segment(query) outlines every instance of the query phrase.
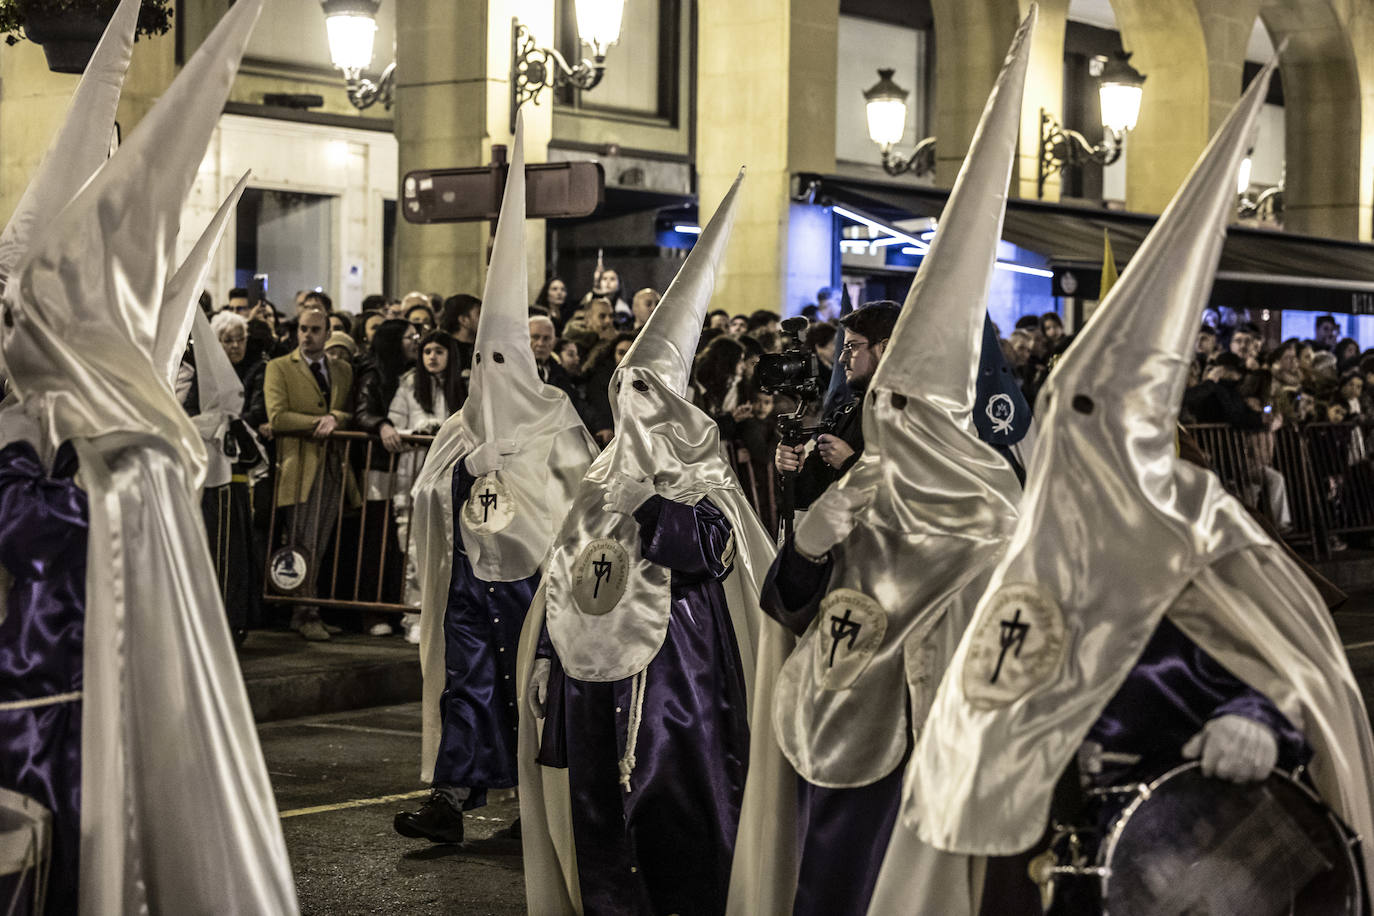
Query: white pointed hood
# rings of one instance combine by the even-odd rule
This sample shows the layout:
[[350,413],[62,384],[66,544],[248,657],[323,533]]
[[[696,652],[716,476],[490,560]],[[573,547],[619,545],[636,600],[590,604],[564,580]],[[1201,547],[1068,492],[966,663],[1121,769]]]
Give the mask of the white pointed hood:
[[[670,612],[669,571],[640,557],[637,522],[631,517],[602,511],[606,489],[619,476],[651,480],[658,495],[693,506],[708,495],[730,520],[735,532],[735,571],[726,581],[727,599],[750,686],[758,621],[758,587],[773,555],[772,544],[721,455],[718,427],[711,418],[685,398],[692,360],[729,235],[743,174],[742,169],[653,313],[612,377],[609,394],[616,420],[616,436],[589,468],[551,556],[547,597],[548,628],[563,667],[576,679],[610,682],[642,671],[662,646]],[[625,588],[599,591],[595,608],[578,591],[592,553],[602,546],[624,559],[623,572],[615,573]]]
[[121,0],[82,76],[63,123],[0,236],[0,288],[22,258],[33,237],[59,213],[108,158],[113,137],[117,105],[131,58],[141,0]]
[[987,304],[1017,146],[1023,91],[1037,9],[1034,5],[1016,33],[940,219],[940,228],[916,275],[882,360],[867,390],[863,418],[866,459],[855,466],[840,486],[878,489],[867,514],[874,523],[898,528],[996,532],[1009,528],[1022,488],[1005,459],[978,438],[973,416]]
[[185,335],[181,330],[182,325],[188,326],[195,346],[195,366],[199,413],[191,419],[204,441],[207,455],[207,469],[203,487],[207,489],[230,483],[233,465],[223,447],[230,422],[241,415],[243,407],[243,385],[199,304],[199,294],[208,273],[210,260],[220,243],[230,215],[234,212],[249,177],[246,173],[220,207],[166,288],[160,324],[169,328],[158,335],[158,347],[165,352],[154,354],[154,363],[166,365],[168,381],[174,384],[176,371],[185,348]]
[[[1371,836],[1370,786],[1374,781],[1374,748],[1365,711],[1333,625],[1316,591],[1212,475],[1177,458],[1174,431],[1194,342],[1233,207],[1235,174],[1248,147],[1275,63],[1254,80],[1103,304],[1052,373],[1037,404],[1038,438],[1016,534],[946,675],[907,780],[933,802],[913,818],[923,840],[953,851],[1002,854],[1027,849],[1043,831],[1054,784],[1091,726],[1131,670],[1165,612],[1204,650],[1271,700],[1303,731],[1316,752],[1311,770],[1325,799],[1364,837]],[[1001,651],[1002,624],[1010,619],[1029,626],[1016,654]]]
[[[162,367],[169,384],[174,384],[187,337],[192,328],[195,313],[200,311],[199,296],[209,272],[211,259],[220,245],[230,217],[235,211],[252,172],[245,172],[218,209],[190,252],[165,287],[154,353],[154,364]],[[208,409],[203,377],[200,389],[201,411]],[[232,408],[236,415],[242,404],[240,383],[240,399]]]
[[[488,475],[474,487],[465,510],[459,513],[459,530],[475,574],[484,581],[518,581],[538,571],[569,506],[579,478],[597,451],[566,393],[541,381],[530,345],[526,239],[526,192],[522,115],[517,117],[507,181],[495,234],[476,336],[468,399],[446,433],[442,429],[432,450],[442,455],[453,451],[448,442],[461,433],[465,443],[464,454],[483,442],[513,439],[519,449],[500,471]],[[483,496],[497,502],[482,505]],[[433,485],[422,468],[421,478]]]
[[201,439],[176,400],[154,355],[177,347],[168,335],[184,334],[181,321],[164,321],[163,296],[172,277],[181,210],[219,117],[262,0],[236,3],[125,143],[65,209],[34,238],[5,291],[3,305],[8,319],[0,329],[0,346],[19,397],[57,442],[71,438],[154,430],[179,452],[192,470],[191,482],[199,485],[205,459]]
[[526,231],[526,190],[523,133],[523,113],[517,117],[502,205],[494,237],[475,342],[468,397],[463,407],[463,419],[479,443],[496,439],[519,439],[546,431],[552,424],[567,429],[580,423],[567,395],[541,381],[530,346]]
[[206,460],[201,438],[177,401],[154,352],[166,352],[170,323],[163,321],[182,207],[220,114],[263,0],[238,0],[124,144],[67,205],[32,237],[0,299],[0,342],[17,396],[52,445],[71,439],[80,459],[79,481],[90,497],[82,703],[81,858],[79,880],[81,914],[181,911],[293,914],[298,908],[281,828],[209,556],[198,491]]
[[[922,725],[939,678],[1014,528],[1021,485],[1007,460],[978,438],[972,415],[980,365],[987,300],[1017,144],[1023,90],[1037,10],[1034,4],[1014,37],[940,221],[940,230],[918,273],[863,402],[864,452],[836,486],[867,500],[850,535],[831,550],[833,565],[821,610],[783,666],[778,680],[772,725],[779,747],[798,774],[812,784],[841,789],[871,784],[899,768]],[[842,646],[834,627],[858,627]],[[909,703],[893,702],[906,691]]]

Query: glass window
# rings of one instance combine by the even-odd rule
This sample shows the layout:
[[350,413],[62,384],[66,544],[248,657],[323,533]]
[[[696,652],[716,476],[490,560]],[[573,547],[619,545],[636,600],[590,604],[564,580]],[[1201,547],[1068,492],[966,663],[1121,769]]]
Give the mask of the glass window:
[[[605,76],[595,90],[585,93],[567,88],[558,94],[558,103],[588,110],[618,112],[672,119],[676,92],[676,57],[678,45],[679,0],[625,0],[620,40],[607,52]],[[591,50],[578,39],[574,0],[558,0],[556,10],[555,45],[571,64],[582,59]]]

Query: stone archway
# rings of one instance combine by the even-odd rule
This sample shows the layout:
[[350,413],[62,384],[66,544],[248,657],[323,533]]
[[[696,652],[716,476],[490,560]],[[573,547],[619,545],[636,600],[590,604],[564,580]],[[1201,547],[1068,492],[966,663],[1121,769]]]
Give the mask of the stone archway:
[[1359,71],[1349,32],[1330,0],[1266,0],[1258,12],[1276,47],[1288,41],[1279,61],[1284,91],[1286,176],[1284,222],[1286,230],[1299,233],[1354,239],[1367,234],[1371,191],[1368,181],[1362,181],[1362,158],[1371,154],[1362,150],[1363,125]]

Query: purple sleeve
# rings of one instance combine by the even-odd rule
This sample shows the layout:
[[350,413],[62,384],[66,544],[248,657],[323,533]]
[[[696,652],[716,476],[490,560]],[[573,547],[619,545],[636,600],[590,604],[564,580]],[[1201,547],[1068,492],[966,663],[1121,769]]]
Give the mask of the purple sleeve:
[[677,502],[655,495],[643,503],[633,514],[640,527],[640,553],[646,560],[669,568],[676,574],[696,579],[723,579],[729,572],[733,559],[732,528],[728,519],[709,499],[704,498],[694,506]]
[[459,509],[468,499],[476,480],[467,470],[464,457],[455,462],[452,484],[452,498],[455,511],[455,526],[457,522],[456,514]]
[[802,635],[819,612],[820,602],[827,592],[834,561],[828,557],[821,563],[813,563],[800,556],[790,538],[778,553],[765,579],[760,598],[760,604],[765,613],[798,636]]

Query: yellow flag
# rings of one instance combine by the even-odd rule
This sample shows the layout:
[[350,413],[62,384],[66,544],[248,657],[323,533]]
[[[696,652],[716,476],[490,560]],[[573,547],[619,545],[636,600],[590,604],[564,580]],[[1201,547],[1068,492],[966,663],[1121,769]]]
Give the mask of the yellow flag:
[[1101,272],[1100,290],[1098,300],[1099,302],[1105,299],[1110,289],[1116,282],[1118,275],[1110,241],[1109,230],[1104,227],[1104,251]]

